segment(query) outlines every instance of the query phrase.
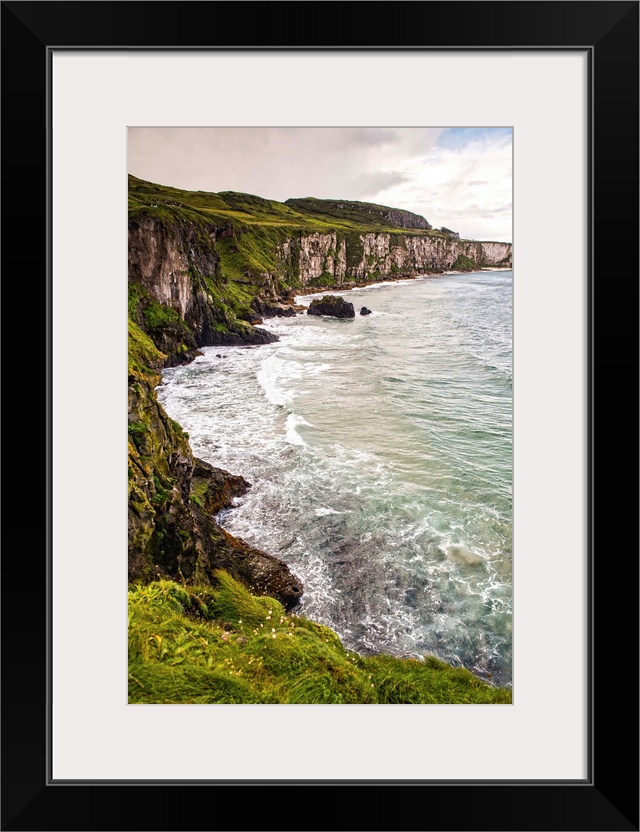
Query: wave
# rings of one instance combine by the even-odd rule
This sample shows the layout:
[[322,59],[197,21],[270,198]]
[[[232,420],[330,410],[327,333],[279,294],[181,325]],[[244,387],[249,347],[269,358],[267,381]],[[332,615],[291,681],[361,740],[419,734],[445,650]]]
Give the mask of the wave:
[[303,417],[295,413],[290,413],[287,418],[286,423],[285,441],[290,444],[306,446],[307,444],[298,432],[297,428],[302,425],[312,427],[312,425]]

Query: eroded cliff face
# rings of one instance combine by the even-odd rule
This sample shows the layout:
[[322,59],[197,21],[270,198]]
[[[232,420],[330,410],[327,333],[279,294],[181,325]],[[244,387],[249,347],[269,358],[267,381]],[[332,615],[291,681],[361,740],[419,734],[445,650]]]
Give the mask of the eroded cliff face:
[[128,275],[130,292],[130,315],[168,357],[167,364],[175,364],[190,360],[196,355],[198,346],[266,343],[278,339],[270,333],[252,326],[250,322],[239,319],[221,298],[220,287],[223,281],[216,244],[219,233],[225,231],[215,227],[179,221],[166,225],[156,218],[142,216],[129,219]]
[[182,318],[198,327],[204,326],[203,307],[208,299],[204,285],[194,275],[215,277],[219,276],[219,257],[215,249],[217,230],[214,225],[205,229],[195,225],[176,225],[169,229],[157,219],[142,217],[129,220],[129,280],[140,282],[158,302],[174,308]]
[[511,265],[511,247],[510,243],[462,241],[452,237],[418,236],[378,233],[353,234],[342,237],[336,233],[318,233],[288,240],[282,244],[278,253],[278,262],[287,272],[295,274],[303,286],[322,281],[340,283],[350,280],[364,281],[445,271],[454,268],[459,257],[466,257],[478,267]]

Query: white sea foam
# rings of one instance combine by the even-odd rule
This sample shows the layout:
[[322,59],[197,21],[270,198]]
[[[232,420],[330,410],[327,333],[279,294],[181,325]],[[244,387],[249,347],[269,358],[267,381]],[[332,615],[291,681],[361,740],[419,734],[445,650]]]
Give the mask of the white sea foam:
[[285,366],[276,353],[264,359],[262,365],[257,374],[257,378],[264,391],[267,398],[271,403],[283,407],[292,403],[292,395],[286,392],[283,388],[281,381]]
[[304,417],[294,413],[290,413],[287,418],[286,423],[286,430],[285,439],[289,444],[300,445],[305,445],[307,444],[298,432],[297,428],[302,425],[313,427]]
[[317,517],[322,517],[330,515],[337,515],[343,513],[329,507],[324,506],[315,509],[315,513]]

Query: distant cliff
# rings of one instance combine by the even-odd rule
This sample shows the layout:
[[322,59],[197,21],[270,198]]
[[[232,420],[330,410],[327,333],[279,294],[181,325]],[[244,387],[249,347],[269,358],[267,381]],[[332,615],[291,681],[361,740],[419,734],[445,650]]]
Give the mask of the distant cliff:
[[315,283],[326,285],[340,285],[346,282],[373,282],[394,277],[411,277],[419,274],[443,272],[449,270],[469,271],[487,266],[504,267],[511,264],[511,243],[463,241],[450,236],[414,236],[375,232],[345,235],[339,232],[323,233],[310,234],[286,239],[277,249],[278,265],[275,270],[294,279],[304,288]]
[[396,209],[380,205],[355,201],[333,200],[307,198],[303,199],[292,199],[286,200],[285,204],[304,214],[316,215],[324,221],[328,217],[333,217],[340,220],[360,220],[368,214],[370,221],[385,223],[392,227],[402,229],[417,229],[428,230],[432,228],[428,221],[420,215],[404,210]]

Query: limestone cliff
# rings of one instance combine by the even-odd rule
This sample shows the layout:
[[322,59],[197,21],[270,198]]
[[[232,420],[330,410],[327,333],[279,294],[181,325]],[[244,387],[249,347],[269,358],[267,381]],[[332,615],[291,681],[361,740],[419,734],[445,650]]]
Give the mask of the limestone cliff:
[[301,287],[318,283],[339,285],[349,281],[373,281],[402,276],[408,277],[428,273],[438,273],[456,268],[460,257],[466,258],[470,265],[460,270],[511,265],[511,243],[465,241],[449,236],[415,236],[372,232],[361,234],[342,235],[338,232],[303,235],[286,239],[278,248],[276,271],[296,276]]

